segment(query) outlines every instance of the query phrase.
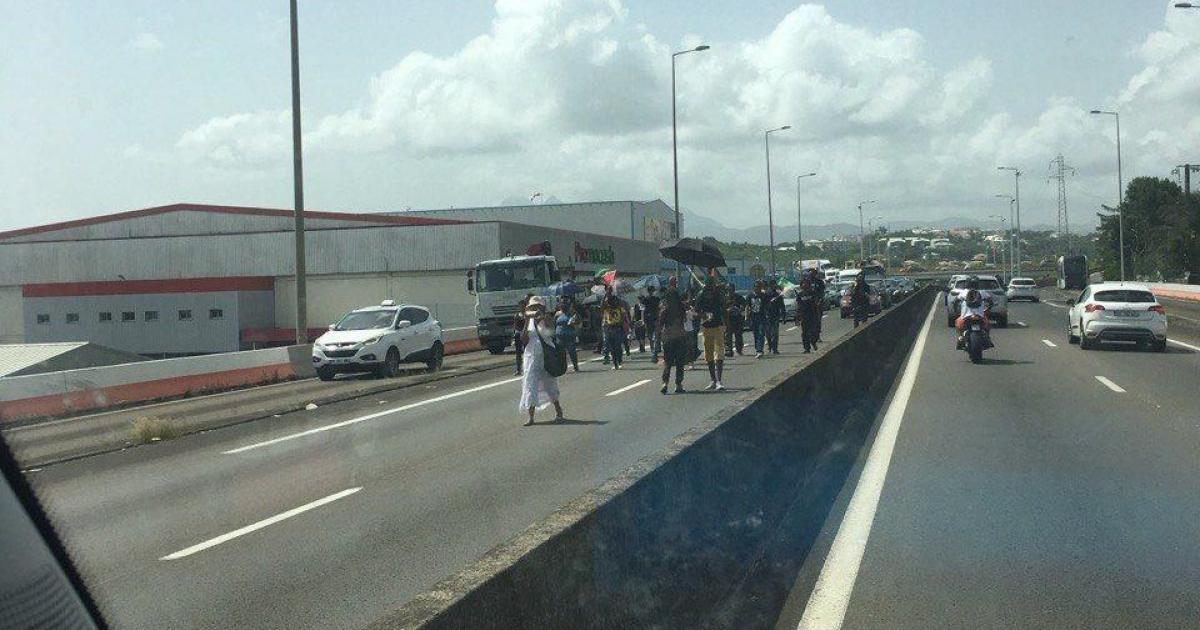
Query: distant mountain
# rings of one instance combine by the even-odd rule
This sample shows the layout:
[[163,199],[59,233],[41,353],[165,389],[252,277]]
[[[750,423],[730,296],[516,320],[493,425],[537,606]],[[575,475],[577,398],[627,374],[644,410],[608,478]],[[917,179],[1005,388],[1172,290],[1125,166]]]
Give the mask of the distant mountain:
[[[728,227],[715,220],[697,214],[689,214],[684,217],[684,230],[687,236],[710,236],[722,242],[743,242],[762,245],[769,244],[769,228],[766,224],[743,228]],[[890,229],[903,230],[922,227],[935,229],[970,228],[998,229],[996,222],[960,217],[948,217],[930,221],[891,221],[882,223]],[[840,235],[850,237],[858,237],[859,225],[851,223],[836,223],[825,225],[807,225],[803,227],[803,236],[806,241],[812,239],[825,239]],[[775,224],[775,239],[777,243],[794,242],[796,235],[796,224]],[[1023,230],[1036,231],[1054,230],[1053,226],[1038,224],[1022,226]]]

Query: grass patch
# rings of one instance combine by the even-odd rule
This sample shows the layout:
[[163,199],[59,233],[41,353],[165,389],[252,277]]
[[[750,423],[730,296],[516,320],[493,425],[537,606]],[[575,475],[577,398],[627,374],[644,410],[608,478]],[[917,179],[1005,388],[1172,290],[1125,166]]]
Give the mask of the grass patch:
[[131,422],[131,431],[135,442],[143,444],[176,438],[180,434],[178,429],[169,421],[162,418],[148,416],[137,418]]

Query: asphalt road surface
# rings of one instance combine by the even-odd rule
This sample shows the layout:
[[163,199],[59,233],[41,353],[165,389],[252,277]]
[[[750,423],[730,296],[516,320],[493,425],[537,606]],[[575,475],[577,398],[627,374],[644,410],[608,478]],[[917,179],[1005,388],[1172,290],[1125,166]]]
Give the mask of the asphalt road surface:
[[861,473],[852,476],[818,543],[829,551],[816,552],[792,599],[800,602],[780,619],[780,628],[1171,628],[1198,627],[1200,607],[1200,342],[1172,343],[1165,354],[1122,348],[1084,351],[1066,341],[1064,308],[1052,304],[1010,304],[1012,328],[994,331],[995,349],[985,352],[985,364],[971,365],[965,353],[956,350],[940,309],[933,314],[922,346],[920,339],[861,459]]
[[[517,404],[521,385],[507,372],[493,371],[402,389],[197,434],[154,445],[53,465],[28,473],[109,620],[118,628],[287,628],[362,627],[641,458],[667,445],[675,437],[799,359],[799,332],[784,325],[781,356],[733,358],[725,367],[726,392],[700,392],[708,377],[703,367],[686,375],[687,394],[662,396],[658,391],[660,370],[639,353],[618,373],[593,360],[559,380],[568,422],[551,425],[552,411],[539,412],[539,424],[525,429]],[[825,319],[825,339],[835,339],[850,328],[834,311]]]

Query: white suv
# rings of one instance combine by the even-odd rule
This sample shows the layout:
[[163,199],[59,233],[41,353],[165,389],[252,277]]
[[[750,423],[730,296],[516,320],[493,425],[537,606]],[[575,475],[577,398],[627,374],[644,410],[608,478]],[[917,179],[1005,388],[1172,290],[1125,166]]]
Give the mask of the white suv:
[[331,380],[339,372],[374,372],[379,378],[396,376],[400,364],[407,362],[425,363],[430,372],[441,368],[444,352],[441,325],[426,308],[414,305],[397,305],[393,300],[385,300],[380,306],[361,308],[346,314],[314,342],[312,350],[312,362],[319,378],[326,381]]
[[[1006,291],[996,276],[988,275],[977,275],[979,291],[991,297],[990,318],[997,326],[1003,328],[1008,326],[1008,313]],[[954,276],[946,295],[945,302],[948,326],[953,328],[961,308],[959,302],[964,299],[969,289],[970,276]]]
[[1024,277],[1014,277],[1009,283],[1007,291],[1007,297],[1009,301],[1015,301],[1019,299],[1026,299],[1036,303],[1040,300],[1038,290],[1036,283],[1032,278]]
[[1146,286],[1130,283],[1111,282],[1091,285],[1083,290],[1078,299],[1071,302],[1068,326],[1068,343],[1078,343],[1082,349],[1087,350],[1102,342],[1131,342],[1150,345],[1157,352],[1165,351],[1167,344],[1167,320],[1164,309]]

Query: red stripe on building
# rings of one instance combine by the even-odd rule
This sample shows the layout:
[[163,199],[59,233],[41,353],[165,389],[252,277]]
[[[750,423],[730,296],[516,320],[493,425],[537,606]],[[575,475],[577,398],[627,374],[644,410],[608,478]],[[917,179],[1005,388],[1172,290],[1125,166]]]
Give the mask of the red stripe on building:
[[27,297],[53,297],[179,293],[194,293],[232,291],[268,291],[274,289],[274,278],[269,276],[265,277],[245,276],[235,277],[105,281],[32,284],[22,285],[22,296]]

